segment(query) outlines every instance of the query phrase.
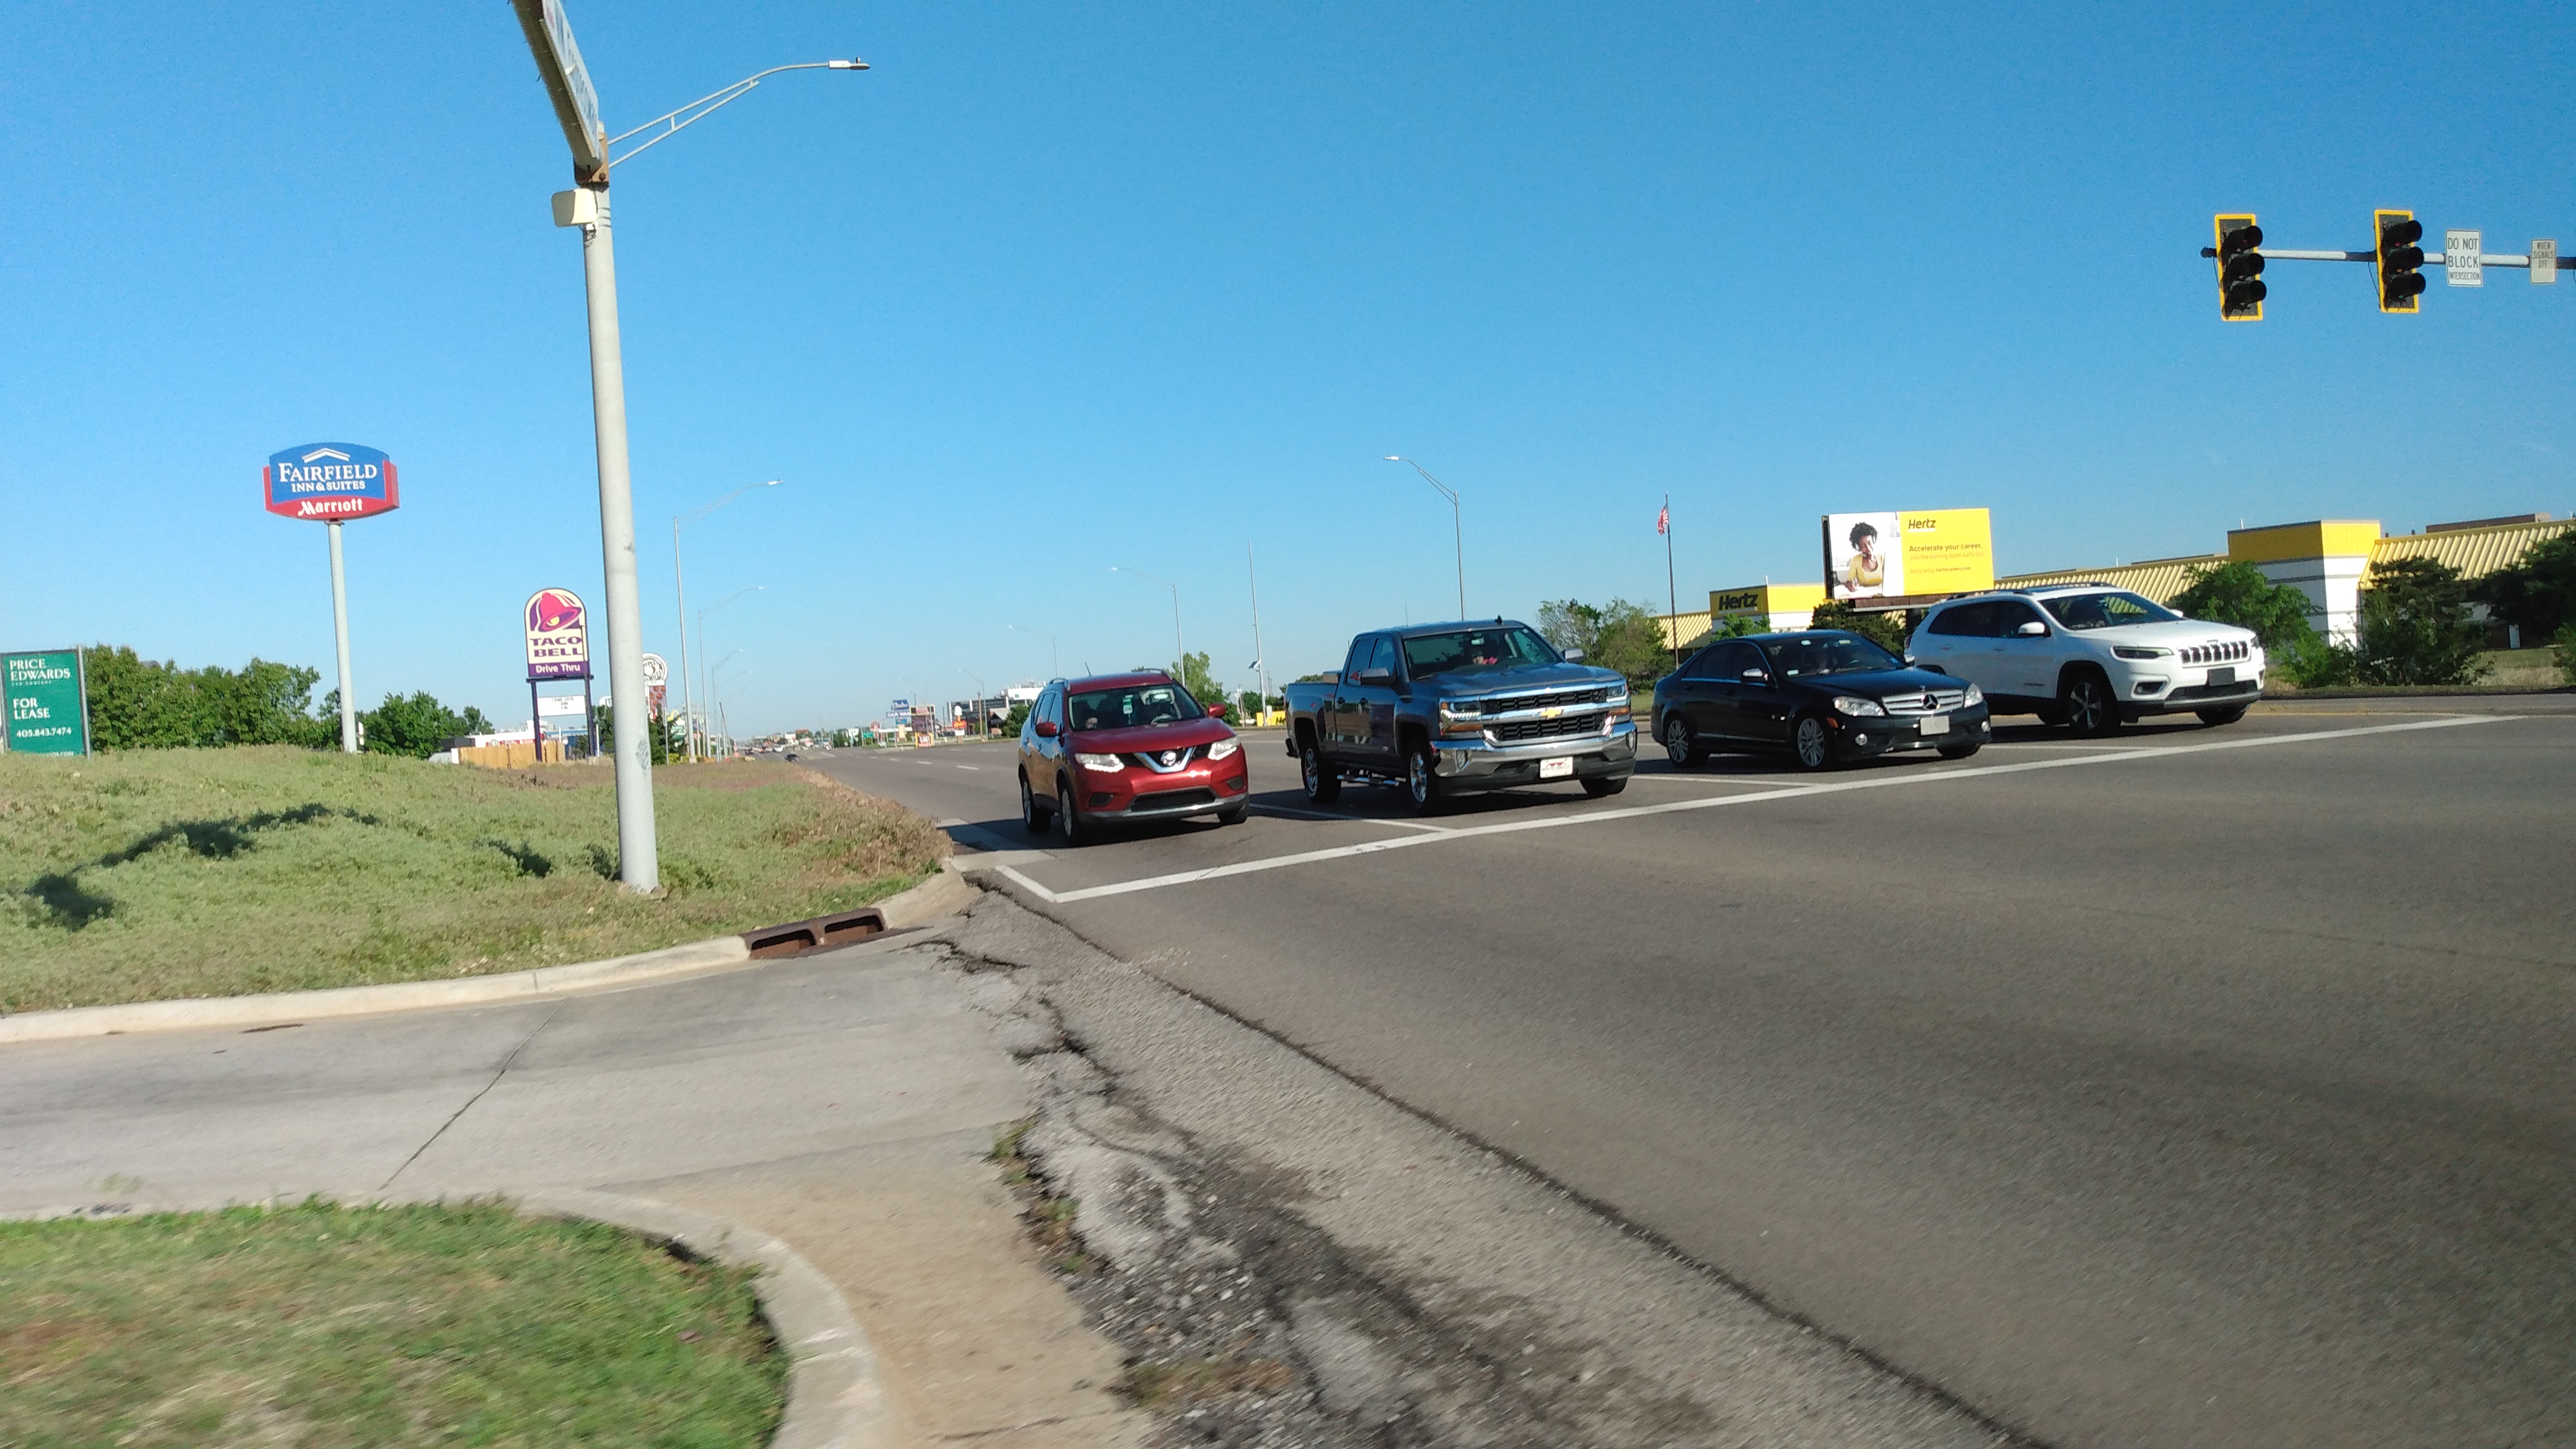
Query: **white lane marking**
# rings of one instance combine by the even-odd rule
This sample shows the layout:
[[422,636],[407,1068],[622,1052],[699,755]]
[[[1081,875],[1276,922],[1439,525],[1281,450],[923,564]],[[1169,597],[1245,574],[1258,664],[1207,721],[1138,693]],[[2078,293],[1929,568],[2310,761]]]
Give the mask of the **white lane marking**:
[[1895,775],[1811,784],[1745,794],[1697,798],[1656,805],[1592,811],[1446,829],[1436,834],[1417,834],[1064,891],[1051,890],[1006,865],[998,870],[1050,904],[1066,904],[1459,839],[1582,825],[1832,793],[1931,784],[2005,774],[2157,759],[2172,756],[2502,722],[2521,717],[2497,715],[2451,717],[2407,723],[2229,740],[2106,754],[2090,754],[1932,773]]
[[1400,828],[1437,833],[1450,833],[1452,828],[1434,825],[1422,822],[1380,817],[1364,817],[1305,810],[1269,804],[1259,804],[1250,808],[1263,812],[1315,820],[1385,825]]
[[963,764],[959,764],[954,767],[963,770],[980,770],[979,766]]

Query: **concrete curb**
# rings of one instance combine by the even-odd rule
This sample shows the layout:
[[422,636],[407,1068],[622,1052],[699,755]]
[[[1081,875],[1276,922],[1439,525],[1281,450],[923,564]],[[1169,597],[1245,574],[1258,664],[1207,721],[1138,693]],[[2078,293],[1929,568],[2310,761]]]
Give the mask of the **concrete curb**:
[[[790,1357],[787,1403],[769,1449],[885,1449],[895,1443],[893,1410],[884,1391],[875,1354],[847,1301],[832,1282],[780,1239],[731,1220],[650,1200],[585,1189],[556,1188],[527,1191],[340,1200],[351,1206],[444,1200],[465,1201],[500,1199],[531,1218],[596,1221],[620,1228],[693,1257],[761,1270],[753,1284],[775,1338]],[[0,1212],[0,1221],[39,1221],[67,1216],[93,1220],[215,1210],[180,1204],[120,1204],[111,1212],[96,1207]]]
[[[0,1016],[0,1044],[164,1030],[263,1024],[523,1000],[581,990],[636,984],[688,974],[756,965],[740,936],[727,936],[614,958],[524,971],[442,980],[60,1009]],[[977,893],[958,874],[952,857],[929,879],[878,904],[890,931],[926,923],[962,909]]]
[[648,1200],[580,1189],[555,1189],[508,1196],[524,1216],[601,1221],[713,1261],[762,1269],[754,1285],[773,1332],[791,1359],[786,1408],[770,1449],[876,1449],[893,1443],[893,1416],[879,1376],[877,1360],[854,1313],[832,1282],[778,1238],[729,1220]]

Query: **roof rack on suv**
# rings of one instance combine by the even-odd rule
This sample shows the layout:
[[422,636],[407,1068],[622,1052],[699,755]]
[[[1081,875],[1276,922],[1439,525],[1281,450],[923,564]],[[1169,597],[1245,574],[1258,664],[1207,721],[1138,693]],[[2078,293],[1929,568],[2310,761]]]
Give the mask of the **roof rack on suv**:
[[2077,588],[2114,588],[2119,586],[2107,581],[2094,580],[2090,581],[2068,581],[2011,588],[1998,588],[1995,592],[2028,596],[2044,591]]

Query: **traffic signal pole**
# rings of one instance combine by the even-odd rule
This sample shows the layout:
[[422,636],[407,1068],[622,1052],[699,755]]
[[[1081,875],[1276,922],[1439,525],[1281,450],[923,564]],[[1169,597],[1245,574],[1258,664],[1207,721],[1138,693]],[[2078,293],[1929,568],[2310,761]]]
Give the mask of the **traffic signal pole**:
[[2554,240],[2536,240],[2530,253],[2489,253],[2473,245],[2478,232],[2453,233],[2453,237],[2473,241],[2457,251],[2426,252],[2420,245],[2425,229],[2406,211],[2383,211],[2373,214],[2381,245],[2369,251],[2280,248],[2261,245],[2261,233],[2252,214],[2221,214],[2215,219],[2219,245],[2201,247],[2201,257],[2218,261],[2221,317],[2230,321],[2259,321],[2266,289],[2261,281],[2265,264],[2276,261],[2371,263],[2381,270],[2379,293],[2381,311],[2414,313],[2424,288],[2417,268],[2439,262],[2454,273],[2453,285],[2474,286],[2481,282],[2456,280],[2461,273],[2474,278],[2486,268],[2529,269],[2534,283],[2554,283],[2559,271],[2576,271],[2576,258],[2559,255]]

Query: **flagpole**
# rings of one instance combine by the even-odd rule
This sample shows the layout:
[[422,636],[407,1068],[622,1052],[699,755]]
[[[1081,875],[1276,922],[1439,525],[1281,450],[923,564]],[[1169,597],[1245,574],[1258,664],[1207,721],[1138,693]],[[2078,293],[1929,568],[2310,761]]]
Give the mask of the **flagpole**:
[[1677,593],[1673,563],[1672,535],[1669,520],[1669,492],[1666,493],[1662,512],[1659,518],[1659,531],[1663,533],[1667,542],[1668,588],[1668,608],[1670,612],[1671,643],[1676,669],[1681,663],[1681,639],[1678,620]]

